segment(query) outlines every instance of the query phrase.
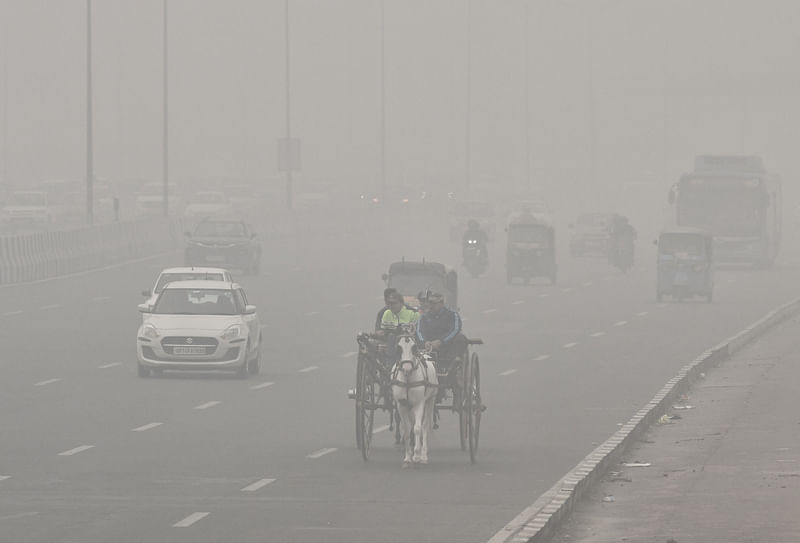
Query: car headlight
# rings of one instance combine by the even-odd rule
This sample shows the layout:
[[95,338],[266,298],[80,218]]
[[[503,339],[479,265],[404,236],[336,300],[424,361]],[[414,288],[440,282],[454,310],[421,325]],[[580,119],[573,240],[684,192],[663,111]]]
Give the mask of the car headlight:
[[150,339],[157,339],[159,335],[157,329],[151,324],[146,324],[142,329],[142,333],[143,337]]
[[242,334],[242,330],[241,326],[237,324],[238,325],[233,325],[229,327],[220,335],[223,340],[229,341],[238,337]]

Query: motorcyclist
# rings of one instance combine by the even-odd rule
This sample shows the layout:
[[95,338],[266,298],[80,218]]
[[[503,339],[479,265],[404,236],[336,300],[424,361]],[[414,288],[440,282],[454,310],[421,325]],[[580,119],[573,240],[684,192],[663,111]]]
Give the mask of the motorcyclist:
[[470,219],[467,224],[467,228],[464,233],[462,240],[462,256],[466,257],[468,249],[476,248],[480,257],[484,260],[488,260],[488,236],[485,231],[481,228],[479,222],[474,219]]

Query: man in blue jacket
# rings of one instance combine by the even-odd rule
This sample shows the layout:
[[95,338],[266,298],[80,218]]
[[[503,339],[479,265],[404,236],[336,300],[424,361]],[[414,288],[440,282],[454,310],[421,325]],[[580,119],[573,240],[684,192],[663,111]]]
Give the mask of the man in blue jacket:
[[417,328],[417,334],[419,341],[423,343],[426,349],[430,349],[436,352],[439,371],[448,371],[452,363],[460,364],[467,349],[467,341],[465,336],[461,333],[462,325],[460,316],[457,312],[444,306],[444,296],[439,293],[432,293],[427,297],[428,309],[421,315]]

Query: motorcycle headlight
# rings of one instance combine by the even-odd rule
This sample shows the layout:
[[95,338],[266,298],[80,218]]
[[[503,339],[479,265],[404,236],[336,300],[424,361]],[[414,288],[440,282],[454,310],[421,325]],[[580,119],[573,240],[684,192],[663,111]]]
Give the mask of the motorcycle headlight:
[[143,327],[142,332],[143,337],[150,339],[157,339],[159,335],[157,330],[152,324],[148,324]]
[[242,334],[242,329],[240,325],[232,325],[225,330],[221,335],[221,338],[226,341],[229,341],[238,337]]

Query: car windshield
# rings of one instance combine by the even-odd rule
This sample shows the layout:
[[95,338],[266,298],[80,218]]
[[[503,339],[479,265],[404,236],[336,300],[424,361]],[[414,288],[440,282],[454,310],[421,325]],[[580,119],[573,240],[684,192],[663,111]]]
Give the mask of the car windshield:
[[47,206],[47,198],[45,193],[29,192],[27,193],[23,192],[21,193],[13,193],[14,200],[17,205],[26,206]]
[[234,296],[232,290],[205,289],[164,289],[157,300],[152,313],[159,314],[192,315],[235,315],[241,313],[237,309]]
[[160,293],[166,284],[177,281],[196,280],[215,280],[220,281],[224,280],[223,273],[191,272],[188,273],[165,273],[160,275],[155,288],[155,293]]
[[685,233],[687,234],[676,233],[672,234],[661,234],[657,248],[662,255],[674,255],[684,253],[690,256],[700,257],[705,256],[705,240],[701,235]]
[[195,230],[194,234],[197,236],[206,237],[241,237],[245,236],[244,227],[242,223],[234,222],[219,222],[207,221],[199,223]]
[[520,243],[528,243],[547,244],[549,239],[547,229],[539,225],[529,225],[520,224],[509,226],[508,235],[510,241]]
[[207,193],[199,193],[194,195],[189,203],[200,204],[222,204],[226,203],[226,199],[223,193],[216,193],[211,192]]

